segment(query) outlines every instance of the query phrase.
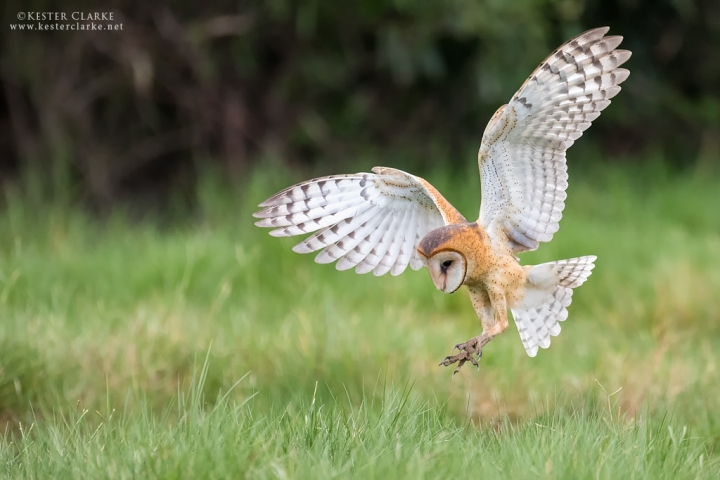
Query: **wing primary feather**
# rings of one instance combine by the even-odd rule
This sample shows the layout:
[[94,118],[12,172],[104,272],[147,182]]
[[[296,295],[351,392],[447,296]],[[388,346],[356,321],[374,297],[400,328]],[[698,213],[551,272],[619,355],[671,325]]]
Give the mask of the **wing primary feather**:
[[[353,237],[357,237],[364,238],[369,233],[368,224],[372,225],[372,219],[379,216],[377,210],[371,209],[367,209],[362,215],[347,219],[336,225],[337,229],[333,232],[333,228],[330,231],[332,235],[328,235],[326,240],[329,244],[316,256],[315,261],[322,264],[330,263],[338,259],[347,252],[347,246],[353,245],[349,248],[353,248],[357,243]],[[351,237],[346,245],[343,241],[347,236]]]
[[306,181],[287,188],[275,194],[263,202],[258,205],[261,207],[268,207],[300,201],[307,198],[313,198],[319,196],[328,196],[333,192],[337,192],[341,189],[355,184],[355,181],[361,182],[368,174],[350,174],[346,175],[341,175],[322,177]]
[[266,213],[258,212],[269,217],[267,217],[255,223],[258,227],[281,227],[295,225],[322,218],[328,220],[316,222],[321,225],[324,223],[328,225],[343,219],[348,212],[352,212],[364,203],[364,200],[355,198],[345,202],[339,202],[327,208],[319,207],[303,212],[290,213],[285,215],[269,216],[275,214],[268,212]]
[[390,271],[391,275],[396,276],[402,273],[406,269],[409,262],[415,237],[415,232],[417,228],[416,220],[418,214],[418,210],[414,210],[410,212],[410,219],[406,225],[406,227],[402,233],[404,238],[403,242],[400,245],[400,252],[396,261]]
[[[379,238],[374,243],[373,247],[357,266],[355,271],[359,274],[365,274],[374,270],[380,262],[388,250],[392,242],[393,237],[397,232],[398,226],[402,219],[397,217],[397,212],[393,211],[393,215],[388,215],[383,224],[377,230]],[[385,221],[390,224],[385,225]]]
[[[420,244],[422,237],[434,229],[430,224],[430,220],[427,211],[422,211],[418,214],[417,223],[418,227],[415,233],[414,247]],[[410,267],[414,270],[418,270],[423,267],[423,263],[416,248],[413,248],[411,253],[410,262]]]
[[373,270],[373,274],[376,276],[380,276],[389,272],[395,263],[400,253],[400,244],[404,241],[404,237],[403,233],[406,229],[411,215],[411,210],[405,210],[396,231],[391,240],[391,243],[385,255],[381,259],[378,265]]
[[390,218],[392,214],[390,210],[386,210],[373,217],[367,224],[362,232],[355,232],[355,236],[351,239],[346,236],[343,240],[346,244],[344,249],[346,252],[338,261],[336,265],[337,270],[346,270],[355,266],[365,258],[377,241],[376,234],[383,228],[388,228],[385,224],[386,219]]

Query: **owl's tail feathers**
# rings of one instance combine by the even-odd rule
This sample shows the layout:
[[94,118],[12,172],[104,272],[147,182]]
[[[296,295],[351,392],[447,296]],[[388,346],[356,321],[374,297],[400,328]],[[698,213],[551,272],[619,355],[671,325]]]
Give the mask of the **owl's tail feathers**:
[[559,335],[561,328],[558,322],[566,319],[568,315],[567,308],[572,300],[573,289],[583,284],[591,274],[597,256],[585,256],[577,258],[547,263],[529,267],[525,288],[525,296],[511,310],[521,338],[528,355],[532,357],[536,356],[539,347],[548,348],[551,341],[550,337]]

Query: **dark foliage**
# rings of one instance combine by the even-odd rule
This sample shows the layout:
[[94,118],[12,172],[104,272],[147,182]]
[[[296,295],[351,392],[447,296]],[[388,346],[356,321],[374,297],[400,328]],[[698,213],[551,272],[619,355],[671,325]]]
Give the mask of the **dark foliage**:
[[[323,173],[352,169],[357,157],[401,155],[420,169],[440,159],[455,159],[458,169],[467,164],[491,113],[507,100],[536,65],[560,43],[583,30],[605,24],[625,39],[623,46],[635,53],[628,66],[632,73],[621,94],[583,141],[601,146],[608,159],[659,153],[684,168],[716,159],[720,143],[720,3],[713,0],[554,0],[417,2],[406,0],[356,0],[351,2],[275,0],[158,3],[118,0],[100,8],[92,2],[9,2],[3,9],[0,120],[0,172],[5,180],[32,177],[37,195],[72,195],[107,206],[124,196],[179,188],[191,193],[197,172],[207,163],[218,163],[230,177],[242,178],[257,160],[275,156],[291,167],[322,166]],[[108,32],[30,32],[10,29],[20,11],[112,12],[123,30]]]

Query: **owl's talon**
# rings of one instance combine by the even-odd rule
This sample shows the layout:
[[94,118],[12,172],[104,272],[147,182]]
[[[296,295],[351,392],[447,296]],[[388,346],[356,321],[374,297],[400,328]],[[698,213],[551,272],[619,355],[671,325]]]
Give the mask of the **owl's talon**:
[[458,364],[453,373],[453,378],[459,371],[465,363],[470,362],[479,369],[479,365],[478,361],[482,356],[482,352],[479,347],[480,343],[478,336],[468,341],[460,344],[453,347],[458,349],[459,353],[455,355],[447,356],[438,366],[449,366],[456,363]]

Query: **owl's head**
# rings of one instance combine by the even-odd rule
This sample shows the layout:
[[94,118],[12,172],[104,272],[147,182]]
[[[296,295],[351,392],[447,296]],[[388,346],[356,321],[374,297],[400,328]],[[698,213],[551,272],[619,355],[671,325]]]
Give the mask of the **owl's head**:
[[417,249],[421,259],[428,268],[436,288],[445,293],[452,293],[459,289],[464,282],[467,274],[467,262],[461,248],[462,242],[457,240],[463,236],[465,225],[449,225],[432,231],[422,239]]

